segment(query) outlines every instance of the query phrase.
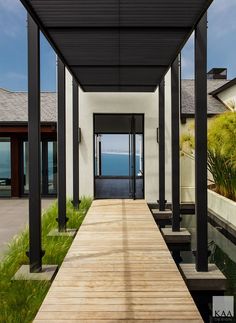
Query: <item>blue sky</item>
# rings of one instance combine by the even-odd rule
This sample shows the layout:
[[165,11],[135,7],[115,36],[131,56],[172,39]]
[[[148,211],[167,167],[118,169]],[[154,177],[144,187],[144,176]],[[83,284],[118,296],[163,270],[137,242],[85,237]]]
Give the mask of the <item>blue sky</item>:
[[[1,55],[0,64],[0,87],[18,91],[27,91],[27,45],[26,22],[26,12],[19,0],[0,0],[0,51]],[[232,78],[236,77],[236,61],[235,57],[236,47],[235,37],[236,29],[236,0],[215,0],[209,10],[208,17],[208,69],[215,67],[228,67],[228,77]],[[55,54],[45,39],[41,36],[41,86],[42,90],[47,91],[55,90],[56,84],[56,58]],[[184,49],[182,54],[183,78],[193,78],[193,37],[190,38]]]

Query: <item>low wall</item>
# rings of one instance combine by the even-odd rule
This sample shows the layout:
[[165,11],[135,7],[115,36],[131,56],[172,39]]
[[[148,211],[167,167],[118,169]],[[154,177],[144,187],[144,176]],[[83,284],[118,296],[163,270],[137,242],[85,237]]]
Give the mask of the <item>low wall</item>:
[[234,228],[236,232],[236,202],[233,201],[211,190],[208,190],[208,207],[209,211],[222,220],[227,224],[234,227]]

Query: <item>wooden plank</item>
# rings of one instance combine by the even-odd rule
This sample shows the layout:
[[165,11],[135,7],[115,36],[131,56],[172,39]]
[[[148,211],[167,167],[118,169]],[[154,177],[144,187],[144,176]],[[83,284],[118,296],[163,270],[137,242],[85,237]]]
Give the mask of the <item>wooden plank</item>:
[[[167,319],[169,320],[162,319],[161,322],[164,323],[171,323],[169,322],[178,323],[188,323],[189,321],[192,323],[199,323],[203,321],[201,320],[196,319],[191,319],[191,320],[183,318],[184,319],[179,320],[173,319]],[[33,322],[38,323],[49,323],[47,322],[54,323],[68,323],[68,320],[52,320],[54,319],[38,320],[38,319]],[[97,323],[98,321],[96,320],[91,319],[91,320],[86,319],[80,320],[81,319],[71,320],[70,318],[69,322],[74,323],[81,323],[79,322],[86,323]],[[141,323],[157,323],[157,320],[140,320],[139,318],[138,322]],[[117,323],[117,320],[103,320],[99,319],[99,322],[100,323]],[[119,318],[119,322],[122,322],[133,323],[138,321],[130,319],[120,320]],[[161,321],[159,320],[158,320],[159,322]]]
[[153,305],[158,304],[165,305],[166,301],[169,304],[192,304],[192,303],[191,299],[187,297],[183,298],[178,297],[174,298],[173,297],[165,298],[167,297],[155,298],[143,298],[145,297],[139,298],[135,297],[125,298],[127,297],[119,298],[115,297],[111,298],[105,298],[107,297],[99,298],[86,298],[80,297],[82,298],[74,297],[71,298],[67,297],[63,297],[59,298],[57,296],[53,297],[47,297],[46,302],[45,300],[44,304],[53,305],[72,305],[83,304],[96,305],[100,304],[113,305],[127,305],[125,304],[134,305],[146,305],[144,304]]
[[[146,298],[152,299],[154,300],[159,298],[163,298],[163,293],[162,291],[156,292],[158,291],[152,292],[154,291],[148,292],[143,291],[129,292],[131,291],[120,292],[114,291],[110,292],[106,291],[100,292],[99,291],[93,292],[89,291],[83,292],[74,291],[67,287],[55,287],[53,286],[49,291],[46,299],[44,300],[46,301],[48,297],[55,297],[59,298],[63,297],[74,298],[85,298],[83,299],[95,298],[99,299],[100,298],[124,298],[131,299],[136,297],[141,298],[148,299]],[[167,291],[164,296],[167,298],[175,297],[176,298],[182,298],[186,297],[186,291]],[[190,295],[188,297],[191,299]]]
[[158,322],[202,322],[201,317],[156,224],[145,201],[141,200],[136,201],[128,200],[99,200],[94,201],[48,293],[38,313],[34,322],[100,322]]
[[130,319],[135,320],[159,320],[168,319],[173,321],[180,320],[184,319],[189,321],[198,319],[199,322],[203,322],[199,316],[196,310],[192,311],[175,311],[169,312],[165,311],[164,306],[162,311],[138,312],[137,310],[136,312],[131,309],[130,311],[122,312],[109,311],[97,312],[92,311],[88,312],[80,311],[71,312],[66,310],[66,308],[63,310],[55,312],[40,311],[35,319],[54,320],[63,319],[68,321],[80,319],[81,320],[93,319],[96,322],[100,322],[98,321],[102,319],[113,320],[126,320]]
[[[166,304],[151,304],[137,305],[130,304],[124,303],[126,304],[113,304],[110,306],[112,304],[74,304],[76,305],[67,304],[66,309],[67,312],[127,312],[127,305],[131,305],[132,311],[137,312],[144,312],[142,311],[151,312],[163,312],[163,305],[164,305],[166,311],[171,312],[176,312],[175,306],[178,306],[178,311],[185,311],[186,309],[190,312],[195,310],[195,305],[191,303],[192,304],[183,304],[179,303],[179,304],[175,303],[175,304],[170,303]],[[44,312],[60,312],[62,308],[60,304],[48,304],[44,303],[40,309]]]
[[65,269],[63,270],[65,271],[60,271],[57,276],[55,280],[72,280],[70,279],[79,280],[81,279],[86,280],[110,280],[114,281],[121,280],[125,280],[127,276],[130,280],[152,280],[150,281],[157,280],[166,280],[167,274],[168,276],[168,280],[175,279],[179,279],[179,275],[178,273],[166,270],[165,272],[133,272],[131,277],[130,272],[117,272],[115,278],[114,276],[114,272],[106,272],[106,275],[100,272],[96,273],[92,272],[77,272],[77,270]]

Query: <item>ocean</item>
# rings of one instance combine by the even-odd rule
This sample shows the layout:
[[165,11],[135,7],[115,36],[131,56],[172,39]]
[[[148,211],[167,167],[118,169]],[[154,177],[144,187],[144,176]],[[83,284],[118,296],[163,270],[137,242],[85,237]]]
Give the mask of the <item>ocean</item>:
[[[129,155],[124,153],[102,153],[102,175],[107,176],[129,176]],[[5,148],[1,150],[0,167],[0,178],[11,178],[10,154],[10,150]],[[52,158],[49,158],[49,179],[53,178],[53,162]],[[140,159],[139,155],[136,155],[136,174],[140,173]]]
[[[129,155],[124,153],[102,153],[102,175],[107,176],[128,176],[129,174]],[[136,172],[137,176],[140,171],[140,159],[139,155],[136,155]]]

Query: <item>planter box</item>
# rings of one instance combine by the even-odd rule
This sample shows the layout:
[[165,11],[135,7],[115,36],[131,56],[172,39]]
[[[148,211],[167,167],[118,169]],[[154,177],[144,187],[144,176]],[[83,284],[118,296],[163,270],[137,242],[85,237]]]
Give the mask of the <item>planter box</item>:
[[[218,220],[218,224],[223,227],[234,235],[236,235],[236,202],[233,201],[209,189],[208,190],[208,207],[209,211],[212,215],[212,218],[216,220],[216,217]],[[194,203],[195,201],[195,162],[194,157],[188,154],[183,152],[181,159],[181,202]],[[213,180],[212,175],[208,171],[208,178],[211,182]]]
[[233,201],[209,189],[208,190],[208,207],[209,211],[221,221],[223,221],[226,225],[230,227],[236,232],[236,202]]

